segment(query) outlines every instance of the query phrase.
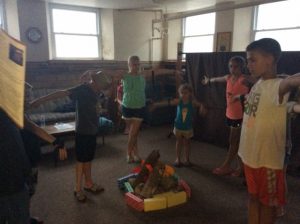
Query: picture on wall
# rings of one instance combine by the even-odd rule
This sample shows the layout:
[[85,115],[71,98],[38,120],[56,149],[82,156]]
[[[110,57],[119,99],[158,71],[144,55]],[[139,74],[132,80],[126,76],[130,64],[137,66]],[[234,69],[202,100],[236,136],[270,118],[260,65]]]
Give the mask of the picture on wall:
[[218,31],[217,36],[216,51],[219,52],[227,52],[231,51],[231,32],[219,32]]

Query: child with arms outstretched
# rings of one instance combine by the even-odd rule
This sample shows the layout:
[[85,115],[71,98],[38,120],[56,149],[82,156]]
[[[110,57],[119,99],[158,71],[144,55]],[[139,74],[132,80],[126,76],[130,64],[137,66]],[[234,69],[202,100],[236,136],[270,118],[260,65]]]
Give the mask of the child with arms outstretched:
[[248,224],[255,224],[276,223],[276,208],[283,206],[286,202],[286,191],[284,175],[284,166],[286,138],[286,120],[287,112],[286,105],[288,97],[288,93],[294,88],[300,86],[300,74],[293,75],[285,79],[277,78],[277,65],[281,52],[280,44],[276,40],[269,38],[263,38],[248,45],[246,49],[247,53],[248,68],[252,76],[260,78],[252,88],[246,99],[239,149],[238,153],[244,164],[245,178],[246,176],[249,197],[248,208]]
[[[82,190],[82,188],[86,191],[96,194],[101,192],[105,189],[94,182],[92,178],[92,160],[94,159],[99,121],[98,122],[99,116],[98,112],[99,110],[98,95],[102,92],[111,90],[111,78],[107,75],[101,72],[89,71],[91,79],[89,82],[67,89],[58,91],[39,98],[32,101],[31,106],[36,107],[48,101],[49,101],[68,96],[76,102],[76,113],[75,144],[76,160],[77,158],[76,169],[76,175],[75,173],[76,182],[74,191],[74,195],[79,202],[85,202],[87,197]],[[84,187],[82,183],[84,177]]]
[[[192,124],[193,118],[193,108],[198,106],[200,114],[204,114],[205,110],[203,104],[197,101],[193,96],[193,91],[191,86],[187,84],[182,84],[178,90],[179,94],[179,98],[172,99],[165,102],[160,102],[152,104],[151,107],[152,111],[155,107],[159,107],[167,105],[177,105],[177,110],[174,125],[174,133],[176,137],[176,158],[174,166],[179,167],[183,165],[186,166],[191,166],[190,157],[190,140],[193,136],[193,128]],[[182,148],[184,148],[185,154],[185,160],[182,164],[181,156]]]
[[129,164],[135,162],[137,163],[141,161],[138,150],[138,137],[140,130],[141,125],[145,117],[146,111],[146,105],[145,86],[146,84],[144,75],[141,74],[140,67],[140,60],[138,56],[130,56],[128,59],[128,72],[117,77],[118,80],[121,80],[123,88],[122,102],[120,99],[122,113],[122,117],[125,121],[129,128],[127,150],[127,155],[126,159]]
[[[229,149],[226,156],[225,160],[222,165],[214,169],[213,173],[217,175],[226,175],[230,174],[234,176],[239,176],[242,172],[242,164],[240,160],[237,155],[240,137],[242,120],[243,116],[243,107],[242,103],[240,99],[246,94],[248,93],[249,89],[248,87],[244,85],[245,81],[245,76],[243,73],[245,66],[245,58],[238,56],[233,56],[229,61],[228,65],[230,72],[230,74],[221,77],[211,78],[204,77],[202,84],[205,85],[218,82],[221,83],[226,83],[226,100],[227,104],[226,111],[226,123],[230,129],[229,144]],[[231,165],[234,159],[237,159],[238,167],[234,170],[232,170]]]

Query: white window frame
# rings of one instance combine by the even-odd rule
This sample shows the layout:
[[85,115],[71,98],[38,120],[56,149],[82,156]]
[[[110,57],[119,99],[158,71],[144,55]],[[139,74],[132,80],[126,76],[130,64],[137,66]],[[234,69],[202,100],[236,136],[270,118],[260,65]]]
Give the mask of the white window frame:
[[259,10],[259,5],[258,5],[254,7],[253,16],[253,28],[251,38],[252,41],[254,41],[257,33],[261,32],[276,31],[293,30],[299,30],[300,32],[300,26],[283,27],[279,28],[262,29],[257,29],[258,18]]
[[[182,33],[182,39],[183,43],[184,46],[185,39],[185,38],[196,37],[211,37],[213,38],[212,47],[212,51],[210,52],[214,52],[214,46],[215,32],[215,28],[214,27],[214,32],[212,33],[205,34],[195,35],[190,35],[192,36],[188,35],[190,36],[185,35],[186,31],[186,18],[188,17],[184,17],[182,21],[183,23],[182,28],[183,26]],[[188,52],[183,52],[186,53],[190,53]],[[183,49],[184,49],[184,47],[183,45]],[[204,51],[203,53],[205,53]]]
[[6,19],[5,8],[5,4],[4,0],[0,0],[0,15],[2,23],[0,27],[1,28],[5,30],[6,30],[7,26],[6,28]]
[[[50,31],[51,51],[52,55],[52,59],[59,60],[81,60],[79,59],[86,60],[97,60],[101,59],[102,55],[100,54],[102,53],[101,48],[101,42],[100,15],[100,10],[101,9],[76,6],[63,5],[57,4],[49,4]],[[93,35],[92,34],[72,33],[57,32],[57,33],[54,32],[53,21],[53,9],[61,9],[78,11],[85,12],[91,12],[96,13],[97,34]],[[89,58],[83,57],[85,58],[79,57],[74,57],[70,58],[66,57],[57,57],[56,55],[56,51],[55,34],[61,34],[79,36],[93,36],[97,37],[98,41],[98,57]]]

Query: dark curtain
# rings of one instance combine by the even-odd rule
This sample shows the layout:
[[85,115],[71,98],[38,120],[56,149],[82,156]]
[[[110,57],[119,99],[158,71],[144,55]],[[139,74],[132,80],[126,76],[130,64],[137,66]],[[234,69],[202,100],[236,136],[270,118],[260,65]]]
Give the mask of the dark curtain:
[[[225,124],[225,120],[226,100],[225,95],[226,83],[214,83],[209,86],[204,86],[200,83],[204,76],[215,77],[223,76],[229,73],[228,66],[228,62],[230,58],[237,55],[246,57],[245,52],[215,52],[213,53],[190,53],[186,54],[186,68],[188,81],[193,87],[196,98],[205,104],[208,110],[208,114],[204,117],[196,116],[194,126],[195,138],[222,146],[226,146],[228,144],[229,130]],[[278,74],[284,73],[288,75],[300,72],[300,52],[283,52],[280,60],[278,64]],[[247,71],[245,71],[246,75]]]

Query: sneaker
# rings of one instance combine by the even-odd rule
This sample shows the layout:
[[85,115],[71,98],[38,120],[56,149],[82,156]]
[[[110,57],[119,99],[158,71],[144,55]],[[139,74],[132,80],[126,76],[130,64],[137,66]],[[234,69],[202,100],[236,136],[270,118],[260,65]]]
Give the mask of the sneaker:
[[85,202],[87,198],[85,194],[81,191],[77,192],[78,191],[74,191],[74,195],[78,202]]
[[134,162],[134,160],[131,156],[127,155],[126,160],[128,164],[129,162],[129,164]]

